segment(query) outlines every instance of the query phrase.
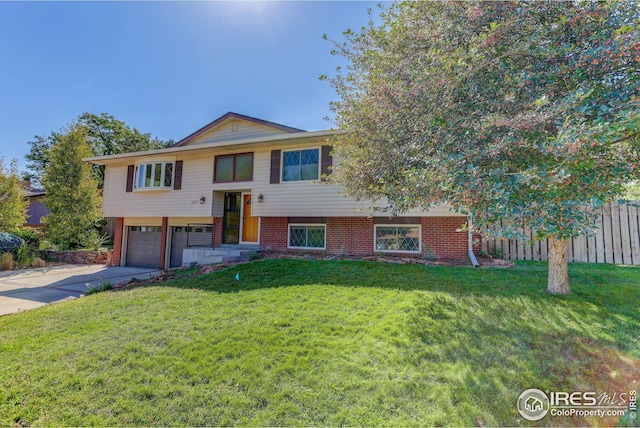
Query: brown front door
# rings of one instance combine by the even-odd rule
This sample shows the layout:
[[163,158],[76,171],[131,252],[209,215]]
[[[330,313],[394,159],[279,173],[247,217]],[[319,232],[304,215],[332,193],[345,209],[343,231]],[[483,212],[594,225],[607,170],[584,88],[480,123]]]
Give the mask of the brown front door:
[[258,242],[259,218],[251,216],[251,210],[252,196],[249,194],[243,194],[243,211],[242,234],[242,242]]

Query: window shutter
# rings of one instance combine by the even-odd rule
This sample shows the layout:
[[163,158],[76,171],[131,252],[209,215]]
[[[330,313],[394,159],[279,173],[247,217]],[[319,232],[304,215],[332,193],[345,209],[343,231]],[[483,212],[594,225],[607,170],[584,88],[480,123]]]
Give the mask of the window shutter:
[[174,181],[174,190],[180,190],[181,188],[182,178],[183,164],[183,160],[179,160],[175,162]]
[[321,175],[328,175],[331,173],[330,168],[332,164],[331,146],[326,145],[321,147]]
[[280,182],[280,168],[281,150],[271,150],[271,158],[270,181],[271,184],[276,184]]
[[127,192],[132,192],[133,187],[134,173],[134,165],[128,165],[127,170],[126,193]]

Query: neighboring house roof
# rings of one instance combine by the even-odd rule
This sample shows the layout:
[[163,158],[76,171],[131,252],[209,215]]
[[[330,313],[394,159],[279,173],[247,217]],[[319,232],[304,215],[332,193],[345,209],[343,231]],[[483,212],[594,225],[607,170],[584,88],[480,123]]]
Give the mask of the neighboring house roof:
[[46,194],[45,190],[44,189],[32,187],[31,182],[27,180],[28,181],[22,181],[21,184],[22,189],[26,192],[27,196],[30,197],[42,196]]
[[173,147],[177,147],[185,145],[207,132],[229,120],[236,119],[247,121],[277,129],[289,133],[307,132],[304,130],[268,121],[232,112],[229,112],[218,118],[176,143]]
[[41,218],[49,214],[50,212],[48,208],[43,203],[41,197],[47,195],[44,189],[32,187],[30,182],[26,181],[21,184],[29,200],[29,205],[27,211],[27,219],[24,225],[35,227],[41,226]]
[[27,194],[28,197],[32,197],[41,196],[45,195],[46,193],[44,189],[35,188],[31,187],[27,187],[29,188],[25,188],[25,190]]

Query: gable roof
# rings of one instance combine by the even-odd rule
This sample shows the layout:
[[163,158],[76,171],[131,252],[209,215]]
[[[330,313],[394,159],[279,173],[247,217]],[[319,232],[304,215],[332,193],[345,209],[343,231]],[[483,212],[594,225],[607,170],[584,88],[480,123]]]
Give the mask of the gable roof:
[[304,130],[300,129],[252,117],[232,112],[229,112],[216,119],[188,136],[176,143],[173,147],[178,147],[187,144],[195,139],[229,119],[233,118],[247,121],[277,129],[290,133],[307,132]]

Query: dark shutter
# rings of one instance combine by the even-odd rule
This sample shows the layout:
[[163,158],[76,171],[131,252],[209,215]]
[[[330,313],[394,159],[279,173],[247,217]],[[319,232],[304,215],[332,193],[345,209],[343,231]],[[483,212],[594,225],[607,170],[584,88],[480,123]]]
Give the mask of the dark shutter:
[[271,184],[275,184],[280,182],[280,168],[281,150],[271,150],[271,158],[270,181]]
[[134,173],[134,165],[129,165],[127,168],[126,192],[132,192],[133,187]]
[[328,175],[331,173],[330,168],[332,164],[331,146],[326,145],[321,147],[321,175]]
[[181,188],[182,178],[183,164],[183,160],[178,160],[180,161],[176,161],[175,165],[174,178],[174,190],[180,190]]

